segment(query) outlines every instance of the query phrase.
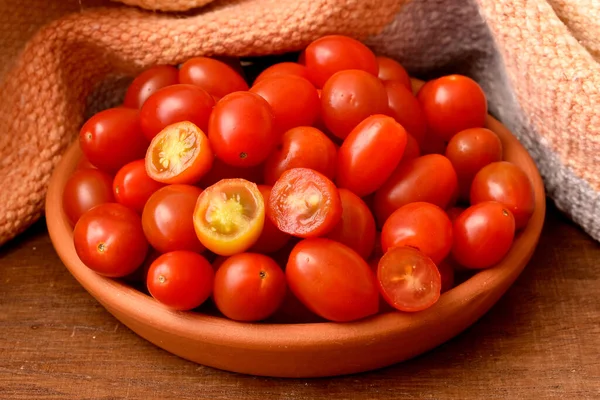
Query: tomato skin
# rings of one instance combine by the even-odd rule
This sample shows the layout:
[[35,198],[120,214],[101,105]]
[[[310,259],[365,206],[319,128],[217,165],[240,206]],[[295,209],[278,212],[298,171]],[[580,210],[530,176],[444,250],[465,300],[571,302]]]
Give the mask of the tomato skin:
[[271,77],[292,75],[301,77],[306,79],[310,81],[310,77],[308,73],[308,69],[303,65],[299,63],[289,62],[281,62],[283,63],[278,63],[271,66],[262,71],[257,77],[254,82],[254,85],[263,80]]
[[63,193],[63,208],[72,226],[74,226],[81,216],[95,206],[100,204],[114,202],[114,198],[112,190],[112,177],[106,173],[96,169],[82,169],[74,172],[66,183]]
[[318,129],[313,127],[301,126],[289,130],[284,134],[278,147],[270,154],[265,163],[264,168],[264,182],[272,186],[285,171],[294,168],[309,168],[318,171],[333,181],[336,174],[337,149],[335,144],[322,132]]
[[386,90],[382,82],[373,75],[361,70],[345,70],[336,73],[326,82],[321,94],[321,117],[328,130],[336,136],[344,140],[361,121],[373,114],[389,114],[388,98]]
[[414,96],[409,89],[407,89],[403,83],[398,81],[385,81],[384,84],[388,98],[388,104],[390,111],[390,115],[400,124],[405,128],[407,132],[413,136],[419,144],[423,143],[426,136],[427,126],[425,116],[418,100]]
[[412,90],[410,77],[407,72],[401,64],[395,60],[391,58],[380,56],[376,57],[378,65],[378,75],[379,79],[385,82],[391,82],[395,81],[401,83],[404,87],[410,91]]
[[[290,235],[279,230],[269,218],[265,218],[263,228],[261,234],[258,239],[251,248],[251,251],[259,253],[273,253],[283,248],[287,244],[291,237]],[[263,197],[265,205],[268,205],[270,199],[272,187],[267,185],[258,185],[258,188]]]
[[408,203],[419,201],[429,202],[445,209],[450,204],[457,189],[457,179],[456,174],[449,160],[445,156],[431,154],[401,163],[391,176],[376,193],[374,203],[374,211],[378,222],[382,225],[395,210]]
[[188,251],[173,251],[160,256],[150,266],[147,277],[147,286],[150,293],[156,300],[174,310],[183,311],[191,310],[200,306],[206,301],[212,292],[214,276],[214,272],[209,262],[201,255]]
[[449,75],[427,82],[420,90],[417,97],[423,108],[428,127],[434,135],[447,141],[451,139],[454,134],[466,129],[484,126],[487,113],[487,102],[485,94],[477,82],[465,76],[459,75]]
[[480,170],[476,175],[471,185],[470,198],[471,204],[476,204],[486,201],[497,201],[503,204],[514,216],[516,229],[520,229],[526,226],[534,211],[535,203],[535,197],[531,183],[526,174],[517,165],[504,161],[489,164]]
[[161,88],[179,83],[179,72],[177,68],[169,65],[157,65],[146,70],[139,74],[131,83],[126,92],[123,104],[125,107],[139,109],[147,99],[151,95]]
[[98,169],[84,156],[82,156],[78,162],[75,169],[77,170],[86,169]]
[[405,149],[407,141],[407,134],[403,127],[392,118],[384,115],[373,115],[360,122],[350,133],[344,141],[338,152],[337,181],[339,187],[346,188],[362,197],[374,192],[389,178],[399,164]]
[[437,264],[444,260],[450,252],[452,247],[452,223],[444,211],[438,206],[423,202],[417,202],[404,205],[391,214],[383,226],[382,233],[382,248],[385,253],[391,248],[401,246],[408,246],[419,250]]
[[79,220],[75,226],[73,233],[75,250],[78,256],[85,265],[99,274],[109,277],[123,277],[135,271],[144,262],[149,246],[142,229],[140,217],[133,211],[118,203],[105,203],[97,206],[85,213]]
[[421,156],[421,152],[419,144],[413,136],[407,133],[407,141],[406,145],[401,161],[402,162],[410,160],[415,159]]
[[211,146],[216,156],[229,165],[241,167],[249,167],[258,165],[266,159],[276,144],[277,136],[274,126],[273,112],[268,102],[258,95],[251,92],[234,92],[222,98],[215,107],[210,118],[208,135]]
[[200,253],[205,249],[196,236],[193,225],[193,213],[198,197],[202,194],[202,189],[189,185],[169,185],[160,189],[150,196],[142,212],[142,224],[145,235],[152,246],[161,253],[165,253],[180,250],[185,250]]
[[115,201],[141,214],[146,203],[152,194],[164,186],[164,184],[156,181],[149,177],[146,171],[144,160],[137,160],[123,166],[116,174],[112,184]]
[[326,237],[341,243],[349,247],[358,253],[365,260],[370,256],[373,251],[375,244],[376,229],[374,217],[368,207],[362,199],[352,192],[346,189],[340,188],[339,192],[342,204],[342,216],[340,221]]
[[361,319],[377,313],[379,304],[379,298],[375,278],[368,264],[355,251],[340,243],[324,238],[304,239],[295,246],[290,255],[286,270],[286,277],[289,288],[301,302],[318,315],[330,321],[343,322]]
[[213,299],[218,309],[228,318],[238,321],[260,321],[269,317],[282,305],[286,292],[286,284],[285,275],[277,263],[267,256],[255,253],[241,253],[230,257],[222,263],[215,276]]
[[448,217],[452,223],[453,223],[460,214],[465,211],[465,208],[461,207],[453,206],[455,207],[449,208],[446,212]]
[[237,91],[243,91],[248,90],[248,85],[239,73],[229,65],[216,59],[207,57],[195,57],[184,62],[179,70],[179,79],[182,84],[191,84],[200,87],[210,94],[218,98],[221,98],[230,93]]
[[202,178],[199,183],[199,187],[208,187],[213,185],[223,179],[228,179],[237,178],[244,179],[257,184],[261,184],[263,181],[263,166],[262,164],[252,167],[246,167],[248,168],[232,166],[217,158],[215,158],[212,167]]
[[197,86],[189,84],[177,84],[162,88],[149,97],[140,109],[140,119],[141,127],[148,141],[152,140],[156,135],[169,125],[179,122],[188,121],[199,127],[205,133],[208,127],[208,121],[215,103],[213,97],[203,89]]
[[515,228],[515,220],[511,212],[501,203],[493,201],[487,201],[471,206],[455,219],[453,226],[454,240],[452,255],[455,261],[462,266],[471,269],[481,269],[490,267],[501,261],[509,251],[513,243]]
[[143,158],[148,144],[142,133],[137,110],[125,108],[112,108],[100,112],[91,117],[81,128],[79,138],[81,148],[85,156],[94,166],[108,173],[115,173],[124,165],[137,159]]

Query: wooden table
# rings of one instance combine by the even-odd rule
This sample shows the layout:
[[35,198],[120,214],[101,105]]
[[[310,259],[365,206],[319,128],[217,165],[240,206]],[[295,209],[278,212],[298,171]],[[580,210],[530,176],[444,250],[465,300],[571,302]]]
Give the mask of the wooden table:
[[549,205],[546,226],[535,256],[516,283],[492,310],[477,323],[455,339],[428,353],[410,361],[374,372],[332,379],[272,379],[247,376],[225,372],[187,362],[156,347],[137,336],[112,317],[76,282],[56,256],[42,220],[19,238],[0,249],[0,399],[333,399],[409,398],[430,399],[600,399],[600,246],[562,216],[553,206]]

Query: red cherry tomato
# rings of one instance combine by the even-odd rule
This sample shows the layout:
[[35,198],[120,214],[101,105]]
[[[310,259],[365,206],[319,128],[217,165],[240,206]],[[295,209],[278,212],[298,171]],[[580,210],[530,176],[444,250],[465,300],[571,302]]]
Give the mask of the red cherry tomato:
[[276,226],[282,231],[292,235],[305,238],[322,236],[330,232],[340,220],[342,215],[342,205],[339,193],[333,182],[319,172],[310,169],[300,168],[293,168],[283,173],[272,189],[271,195],[267,209],[267,215]]
[[320,38],[312,42],[304,51],[305,57],[305,64],[312,82],[319,88],[323,87],[328,79],[337,72],[345,70],[362,70],[376,77],[378,73],[378,65],[375,56],[371,50],[361,42],[347,36],[335,35],[328,35]]
[[197,86],[189,84],[177,84],[160,89],[148,98],[141,108],[140,113],[140,121],[142,129],[147,139],[151,140],[166,127],[174,123],[187,121],[192,123],[200,128],[203,132],[207,132],[208,121],[215,103],[213,97],[203,89]]
[[190,310],[198,307],[206,301],[212,292],[214,276],[214,272],[209,262],[202,256],[196,253],[188,251],[174,251],[162,255],[153,262],[148,272],[147,281],[148,290],[153,297],[161,303],[172,309],[182,311]]
[[481,269],[490,267],[501,261],[509,251],[514,239],[515,225],[515,220],[511,212],[503,204],[493,201],[486,201],[470,207],[466,210],[453,223],[454,241],[452,252],[453,259],[464,267],[472,269]]
[[386,81],[384,84],[388,98],[388,104],[390,111],[390,115],[408,131],[417,141],[420,144],[424,142],[426,135],[427,126],[425,116],[419,102],[414,96],[409,89],[406,88],[404,84],[398,81]]
[[486,201],[497,201],[503,204],[514,216],[516,229],[520,229],[526,226],[534,211],[535,199],[533,188],[529,179],[525,173],[517,166],[508,162],[503,161],[489,164],[478,172],[472,182],[470,194],[471,205]]
[[303,126],[290,129],[284,134],[280,143],[267,159],[264,166],[264,181],[268,184],[274,184],[285,171],[294,168],[309,168],[318,171],[333,181],[336,173],[336,155],[337,151],[336,146],[325,134],[316,128]]
[[[256,243],[252,246],[251,251],[261,253],[272,253],[278,251],[286,245],[290,239],[290,235],[279,230],[269,218],[265,218],[262,232]],[[268,205],[271,193],[272,187],[265,185],[259,185],[258,187],[263,197],[265,206]]]
[[301,77],[310,80],[307,68],[303,65],[298,63],[290,62],[283,62],[281,63],[275,64],[267,68],[258,75],[254,82],[254,85],[263,80],[271,77],[292,75]]
[[169,65],[158,65],[145,70],[134,79],[128,88],[124,99],[123,106],[130,108],[139,109],[151,95],[161,88],[179,83],[179,72],[177,68]]
[[302,303],[319,316],[332,321],[341,322],[357,320],[370,316],[377,313],[379,300],[375,278],[368,264],[361,258],[359,254],[343,244],[325,238],[317,238],[303,240],[295,246],[290,255],[286,270],[286,277],[289,288]]
[[487,102],[485,94],[477,82],[465,76],[457,75],[449,75],[427,82],[418,94],[418,99],[422,106],[429,128],[434,135],[447,141],[451,139],[453,135],[465,129],[483,126],[487,115]]
[[416,140],[411,134],[407,134],[407,141],[403,156],[402,155],[401,162],[410,160],[415,159],[421,156],[421,152],[420,147]]
[[350,133],[344,141],[338,152],[337,181],[339,187],[347,188],[359,196],[363,197],[377,190],[391,175],[399,164],[405,149],[407,141],[407,135],[405,129],[392,118],[384,115],[373,115],[360,122]]
[[263,166],[262,164],[252,167],[246,167],[248,168],[232,166],[217,158],[215,158],[211,169],[204,176],[200,181],[199,186],[202,187],[208,187],[213,185],[224,179],[228,179],[237,178],[244,179],[257,184],[261,184],[263,181]]
[[259,321],[268,318],[282,305],[286,292],[286,282],[284,273],[277,263],[267,256],[254,253],[242,253],[230,257],[222,263],[215,276],[213,299],[218,309],[228,318],[239,321]]
[[148,249],[148,244],[142,229],[140,217],[133,211],[118,203],[105,203],[97,206],[85,213],[76,224],[73,233],[75,250],[78,256],[85,265],[99,274],[110,277],[123,277],[133,272],[144,262]]
[[448,217],[452,223],[453,223],[460,214],[464,211],[465,211],[465,208],[461,207],[455,207],[457,206],[450,208],[446,211]]
[[183,63],[179,71],[179,79],[182,84],[192,84],[200,87],[210,94],[218,98],[221,98],[232,92],[248,90],[248,85],[236,70],[226,63],[213,58],[203,57],[194,57]]
[[336,136],[343,139],[362,121],[370,115],[389,113],[388,98],[386,90],[382,82],[374,76],[364,71],[358,70],[345,70],[337,73],[328,80],[323,88],[321,95],[321,116],[326,127]]
[[257,94],[249,92],[235,92],[224,97],[217,103],[210,118],[208,135],[211,146],[216,156],[226,163],[234,166],[245,167],[256,166],[264,161],[276,144],[277,137],[273,123],[273,112],[267,101]]
[[410,77],[407,72],[401,64],[395,60],[387,57],[381,56],[377,57],[378,69],[378,77],[383,81],[396,81],[400,83],[407,89],[410,91],[412,90]]
[[437,264],[438,270],[440,274],[441,280],[441,293],[447,292],[449,290],[453,288],[454,284],[455,277],[455,273],[454,269],[451,264],[446,261],[441,261],[443,262]]
[[347,189],[339,189],[339,192],[342,204],[342,216],[340,221],[326,237],[341,243],[349,247],[355,251],[366,260],[374,250],[376,231],[375,220],[369,208],[362,199]]
[[394,247],[384,254],[379,263],[377,273],[381,294],[389,304],[400,311],[415,312],[424,310],[436,303],[440,296],[441,290],[441,277],[437,267],[431,259],[418,250],[410,247]]
[[186,250],[201,253],[205,248],[199,241],[195,233],[193,223],[193,211],[202,190],[194,186],[186,185],[170,185],[160,189],[150,196],[143,210],[142,219],[144,232],[150,243],[155,249],[162,253],[180,250]]
[[150,178],[146,172],[145,164],[144,160],[136,160],[126,165],[117,172],[113,182],[113,190],[114,196],[117,202],[141,214],[146,203],[152,194],[165,185]]
[[66,183],[63,193],[63,209],[73,227],[83,214],[99,204],[114,202],[114,198],[112,188],[112,177],[104,172],[96,169],[84,169],[75,171]]
[[415,202],[403,206],[394,212],[386,221],[382,229],[382,248],[385,253],[392,247],[407,246],[415,248],[419,250],[437,264],[446,258],[452,247],[452,223],[444,211],[436,205],[423,202]]
[[137,110],[125,108],[113,108],[99,112],[89,119],[81,128],[79,138],[81,148],[86,158],[95,166],[108,173],[115,173],[127,163],[144,157],[148,143],[144,137],[140,128],[140,123]]

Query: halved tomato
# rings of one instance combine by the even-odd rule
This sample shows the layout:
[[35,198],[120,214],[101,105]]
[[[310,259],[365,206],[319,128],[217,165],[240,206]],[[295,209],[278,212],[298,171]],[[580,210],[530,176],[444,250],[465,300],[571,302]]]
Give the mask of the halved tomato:
[[214,185],[207,188],[198,199],[194,212],[194,227],[199,240],[206,248],[219,255],[227,256],[243,252],[251,247],[261,235],[263,228],[265,216],[265,208],[263,196],[255,183],[242,179],[223,179]]

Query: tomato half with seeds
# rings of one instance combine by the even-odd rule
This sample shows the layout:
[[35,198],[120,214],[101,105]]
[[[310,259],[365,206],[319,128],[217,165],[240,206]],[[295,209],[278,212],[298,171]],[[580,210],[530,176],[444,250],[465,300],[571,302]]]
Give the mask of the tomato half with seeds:
[[305,238],[323,236],[330,232],[340,220],[342,215],[342,204],[338,190],[332,181],[319,172],[304,168],[293,168],[283,173],[272,189],[271,195],[267,209],[267,215],[280,230],[294,236]]
[[114,198],[112,188],[112,177],[108,174],[99,170],[90,168],[75,171],[68,180],[63,191],[63,209],[73,227],[83,214],[99,204],[114,202]]
[[152,194],[165,185],[149,177],[147,173],[144,160],[137,160],[123,166],[117,173],[113,181],[113,190],[114,196],[117,202],[124,205],[141,214],[146,203]]
[[291,75],[298,76],[310,80],[307,67],[299,63],[291,62],[281,62],[283,63],[278,63],[271,66],[262,71],[257,77],[254,82],[255,86],[259,82],[267,78],[278,76],[282,76]]
[[198,199],[194,212],[193,220],[195,231],[199,240],[206,248],[219,255],[227,256],[246,251],[256,242],[262,233],[265,216],[265,206],[263,197],[256,184],[242,179],[225,179],[207,188]]
[[126,92],[123,104],[126,107],[139,109],[151,95],[161,88],[179,83],[179,72],[176,67],[168,65],[158,65],[150,68],[142,72],[132,81]]
[[204,57],[195,57],[184,62],[179,70],[179,79],[182,84],[192,84],[200,87],[213,96],[220,98],[232,92],[248,90],[248,85],[240,74],[232,67],[226,63],[214,58]]
[[406,89],[411,90],[411,83],[410,78],[407,72],[401,64],[397,61],[393,59],[388,57],[379,56],[375,59],[377,59],[378,67],[378,76],[380,80],[384,81],[396,81],[402,84]]
[[[279,230],[269,218],[265,218],[263,229],[260,236],[254,245],[252,246],[251,251],[261,253],[272,253],[278,251],[286,245],[290,239],[290,235]],[[258,187],[264,199],[265,207],[268,205],[271,194],[272,187],[267,185],[259,185]]]

